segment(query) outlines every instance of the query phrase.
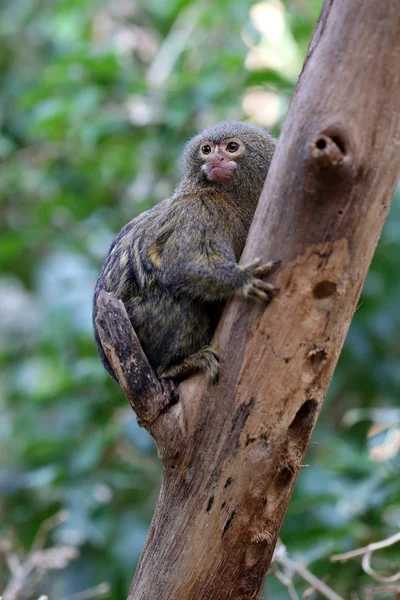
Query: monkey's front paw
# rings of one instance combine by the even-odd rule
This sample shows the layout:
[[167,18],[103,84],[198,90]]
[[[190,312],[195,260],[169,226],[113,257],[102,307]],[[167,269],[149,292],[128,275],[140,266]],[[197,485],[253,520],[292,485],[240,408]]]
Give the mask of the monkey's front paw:
[[262,277],[273,274],[278,269],[281,264],[280,260],[276,261],[272,261],[262,264],[260,259],[256,259],[252,263],[239,267],[249,275],[250,280],[245,284],[241,290],[241,294],[245,297],[268,303],[269,303],[275,291],[280,291],[275,286],[267,282],[263,281]]

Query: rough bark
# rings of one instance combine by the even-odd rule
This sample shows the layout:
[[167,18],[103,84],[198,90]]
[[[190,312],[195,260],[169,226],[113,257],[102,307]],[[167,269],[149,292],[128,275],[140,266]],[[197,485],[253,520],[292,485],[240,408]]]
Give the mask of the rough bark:
[[219,384],[207,384],[203,376],[194,376],[179,386],[180,401],[167,408],[156,399],[156,414],[148,428],[156,441],[165,474],[150,532],[129,595],[129,600],[251,600],[259,597],[281,525],[318,413],[324,399],[390,204],[400,170],[400,0],[327,0],[320,17],[252,226],[242,260],[246,263],[259,256],[262,260],[282,259],[283,265],[274,281],[281,290],[267,309],[250,301],[234,300],[225,311],[212,343],[223,357]]

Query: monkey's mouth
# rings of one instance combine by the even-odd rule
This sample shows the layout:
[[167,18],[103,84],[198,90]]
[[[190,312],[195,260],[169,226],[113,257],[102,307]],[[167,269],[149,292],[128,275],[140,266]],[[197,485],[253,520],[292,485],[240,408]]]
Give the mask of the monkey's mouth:
[[210,181],[222,181],[230,179],[235,172],[237,168],[235,161],[226,161],[211,162],[211,161],[202,165],[202,170]]

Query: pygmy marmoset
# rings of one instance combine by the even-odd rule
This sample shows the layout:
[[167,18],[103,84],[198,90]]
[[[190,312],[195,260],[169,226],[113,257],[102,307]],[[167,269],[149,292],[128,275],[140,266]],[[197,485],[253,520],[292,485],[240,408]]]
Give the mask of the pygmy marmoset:
[[275,268],[276,262],[261,264],[259,260],[241,267],[238,263],[275,148],[275,140],[268,132],[254,125],[241,122],[222,122],[207,129],[189,141],[183,155],[183,176],[172,197],[162,201],[127,224],[113,242],[102,268],[95,290],[93,312],[96,344],[103,364],[112,377],[116,378],[102,348],[95,322],[97,297],[101,290],[113,293],[123,301],[131,322],[146,355],[157,376],[178,380],[197,370],[205,370],[210,381],[217,381],[220,363],[217,353],[208,346],[221,312],[223,301],[235,295],[268,301],[274,289],[272,285],[262,279]]

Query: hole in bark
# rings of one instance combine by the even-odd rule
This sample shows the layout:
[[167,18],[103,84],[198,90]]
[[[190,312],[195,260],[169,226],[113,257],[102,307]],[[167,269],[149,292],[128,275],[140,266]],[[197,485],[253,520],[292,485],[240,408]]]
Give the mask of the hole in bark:
[[322,348],[315,348],[309,352],[308,357],[313,367],[316,368],[323,362],[327,359],[327,352]]
[[342,210],[338,210],[338,214],[341,215],[343,214],[343,211]]
[[232,420],[231,437],[232,443],[237,449],[240,445],[240,437],[246,422],[251,413],[252,410],[255,405],[255,401],[252,397],[247,404],[243,403],[239,406],[234,415]]
[[245,445],[246,447],[250,444],[256,441],[257,439],[257,438],[252,436],[248,434],[246,434],[246,440]]
[[325,149],[327,144],[326,145],[326,140],[324,138],[321,138],[317,139],[315,144],[317,148],[321,150]]
[[232,477],[229,477],[226,481],[224,486],[224,490],[225,489],[230,486],[233,480]]
[[208,501],[207,508],[206,507],[206,512],[209,512],[211,509],[213,505],[214,500],[214,496],[211,496]]
[[334,142],[344,156],[346,153],[346,149],[344,141],[339,136],[335,135],[331,137],[332,141]]
[[319,282],[313,289],[313,294],[315,298],[320,299],[326,298],[332,295],[336,292],[337,288],[337,283],[330,281],[327,280]]
[[299,409],[289,428],[289,433],[295,434],[300,433],[304,429],[308,430],[310,426],[313,423],[315,414],[317,410],[318,404],[315,400],[307,400]]
[[254,568],[260,561],[265,562],[265,553],[268,548],[268,546],[272,541],[273,538],[269,532],[260,532],[254,536],[251,540],[249,545],[246,551],[246,566],[249,568]]
[[222,537],[223,537],[230,527],[237,513],[237,506],[232,512],[230,516],[226,522],[224,527],[223,530],[221,538]]
[[293,469],[289,467],[283,467],[278,472],[276,480],[275,485],[277,489],[281,490],[287,487],[290,483],[294,475],[294,469]]

